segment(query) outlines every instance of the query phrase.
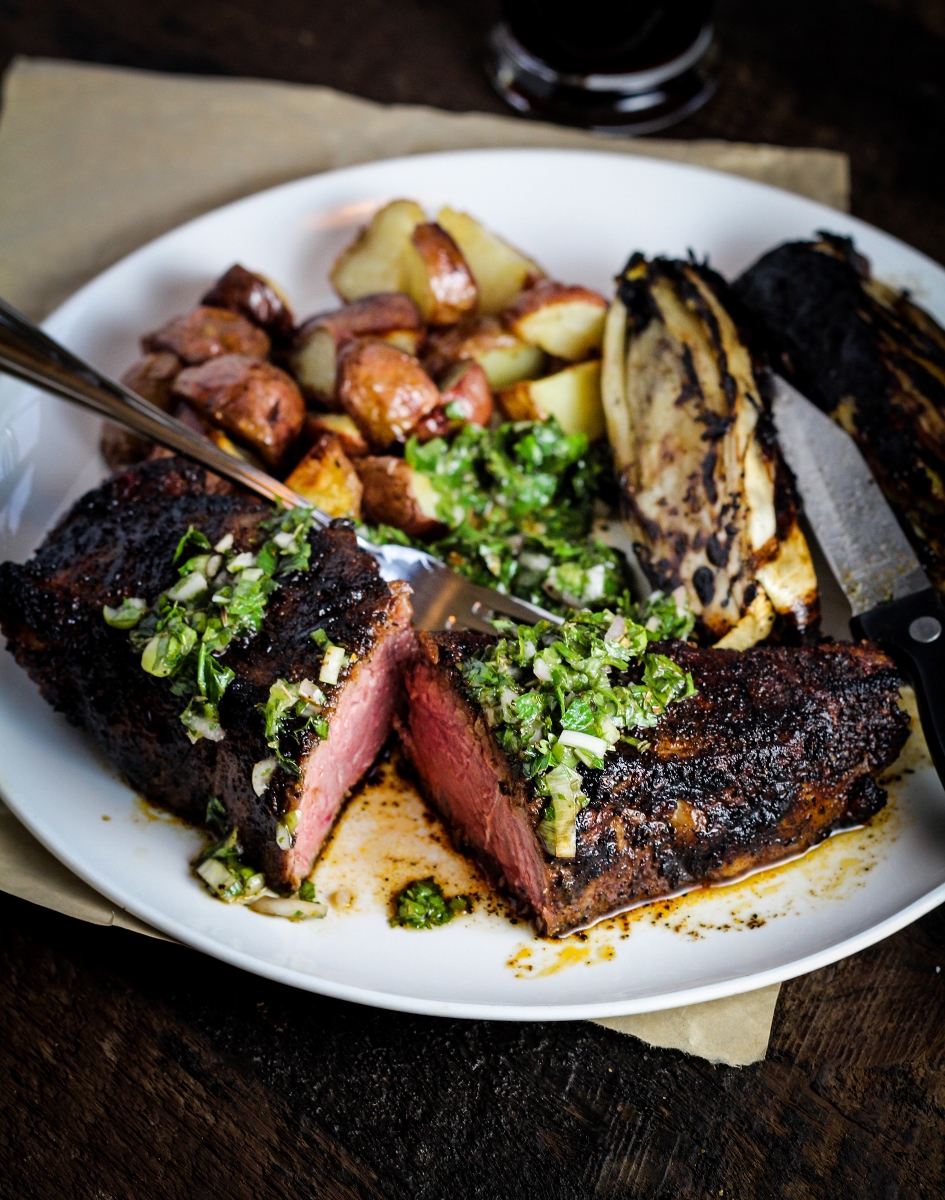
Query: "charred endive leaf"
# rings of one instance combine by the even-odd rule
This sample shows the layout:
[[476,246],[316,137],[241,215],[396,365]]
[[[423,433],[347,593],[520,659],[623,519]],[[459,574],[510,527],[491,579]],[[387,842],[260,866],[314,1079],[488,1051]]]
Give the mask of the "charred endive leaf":
[[731,312],[725,281],[703,265],[659,258],[651,261],[636,253],[618,280],[618,296],[609,313],[605,333],[602,383],[604,406],[627,520],[642,565],[653,587],[669,592],[684,585],[702,639],[740,650],[768,637],[779,617],[786,632],[803,633],[812,627],[818,616],[817,584],[808,547],[799,526],[794,486],[779,452],[770,415],[769,379],[753,357]]
[[907,295],[871,277],[870,265],[849,239],[822,232],[817,241],[786,243],[764,256],[734,284],[738,296],[758,324],[778,370],[853,436],[939,594],[945,599],[945,330]]

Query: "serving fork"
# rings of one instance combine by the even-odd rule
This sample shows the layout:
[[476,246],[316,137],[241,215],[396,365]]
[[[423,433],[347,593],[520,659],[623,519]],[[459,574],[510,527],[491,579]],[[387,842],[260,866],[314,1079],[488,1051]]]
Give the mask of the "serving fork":
[[[326,528],[332,519],[292,489],[263,470],[220,449],[214,443],[77,357],[11,306],[0,300],[0,371],[96,413],[197,462],[213,472],[273,502],[281,502],[286,508],[310,507],[315,524]],[[461,628],[492,632],[492,615],[507,616],[519,622],[533,624],[541,618],[557,624],[562,619],[533,604],[472,583],[423,550],[395,544],[375,545],[359,536],[359,544],[377,560],[382,577],[387,581],[404,580],[411,586],[415,627],[426,630]]]

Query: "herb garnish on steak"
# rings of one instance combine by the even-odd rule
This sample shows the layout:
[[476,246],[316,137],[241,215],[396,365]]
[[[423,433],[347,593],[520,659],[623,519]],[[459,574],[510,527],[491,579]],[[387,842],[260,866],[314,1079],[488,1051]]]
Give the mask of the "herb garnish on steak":
[[219,720],[219,702],[234,676],[232,670],[218,662],[232,641],[259,634],[269,596],[279,587],[279,578],[309,567],[311,548],[307,540],[312,523],[312,510],[301,508],[276,515],[259,523],[259,533],[270,535],[259,550],[235,551],[233,533],[228,533],[214,545],[192,525],[181,538],[172,559],[180,577],[149,606],[145,598],[125,598],[119,607],[103,606],[104,621],[112,627],[129,630],[129,641],[141,654],[141,668],[154,677],[170,679],[172,693],[189,699],[180,717],[193,743],[203,737],[219,742],[225,735]]
[[[205,824],[211,799],[218,828],[236,829],[241,861],[263,873],[270,889],[291,892],[305,879],[346,794],[370,767],[387,736],[400,691],[400,664],[413,645],[408,588],[381,580],[375,560],[359,548],[350,522],[339,521],[304,538],[310,566],[280,575],[257,633],[234,638],[215,662],[233,675],[218,702],[223,740],[191,739],[181,720],[182,700],[165,679],[145,672],[125,629],[110,627],[102,617],[103,605],[120,611],[123,597],[154,599],[173,588],[181,578],[173,563],[174,552],[190,528],[199,529],[212,548],[232,535],[235,554],[258,554],[270,539],[272,508],[252,497],[221,491],[206,472],[178,458],[161,458],[127,469],[81,498],[26,564],[0,564],[0,622],[11,650],[51,704],[88,733],[138,792],[198,824]],[[265,710],[278,680],[294,688],[321,678],[328,643],[345,651],[333,683],[317,683],[326,701],[320,712],[329,732],[324,738],[294,711],[267,735]],[[258,794],[253,767],[273,755],[271,739],[294,770],[280,762]],[[313,639],[313,630],[323,630],[326,646]]]
[[[629,731],[652,728],[670,703],[688,698],[695,691],[691,677],[664,655],[647,653],[649,642],[666,636],[660,612],[669,626],[691,629],[692,623],[658,595],[643,613],[644,624],[608,612],[578,611],[558,627],[544,620],[532,627],[503,620],[493,622],[501,637],[459,666],[469,692],[477,701],[503,750],[515,759],[523,775],[534,782],[535,795],[548,797],[538,832],[549,854],[568,859],[576,854],[575,825],[577,814],[588,803],[578,765],[600,769],[618,741],[644,750],[649,744]],[[640,682],[618,683],[611,679],[611,671],[624,671],[637,659],[644,665]]]
[[[458,842],[473,853],[489,877],[531,915],[539,932],[558,936],[641,902],[698,885],[725,881],[810,848],[834,830],[864,823],[885,804],[885,794],[873,778],[895,760],[908,735],[908,717],[898,703],[899,677],[892,662],[873,645],[835,643],[809,648],[761,647],[744,652],[696,648],[681,641],[658,643],[652,648],[692,677],[696,692],[683,703],[671,703],[648,732],[646,750],[617,741],[598,768],[577,762],[587,804],[576,816],[574,858],[551,856],[539,832],[547,802],[523,771],[520,758],[502,748],[484,710],[466,684],[464,666],[496,642],[486,634],[419,634],[419,656],[405,673],[410,715],[400,726],[402,741],[428,798],[442,814]],[[641,662],[616,679],[625,684],[641,682]]]

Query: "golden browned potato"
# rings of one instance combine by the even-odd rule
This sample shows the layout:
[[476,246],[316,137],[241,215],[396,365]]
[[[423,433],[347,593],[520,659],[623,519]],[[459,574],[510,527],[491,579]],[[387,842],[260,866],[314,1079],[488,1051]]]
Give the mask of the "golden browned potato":
[[553,356],[572,362],[579,361],[600,350],[608,306],[607,301],[598,293],[580,286],[568,286],[549,280],[539,280],[519,296],[504,313],[504,319],[509,330],[525,341],[540,347]]
[[459,319],[476,308],[478,297],[476,285],[468,266],[455,242],[441,227],[433,223],[422,223],[413,230],[404,258],[404,289],[414,298],[425,321],[434,326],[454,325]]
[[[169,411],[174,403],[170,384],[183,365],[176,355],[166,352],[160,352],[147,355],[123,374],[121,382],[141,397],[164,411]],[[100,447],[105,461],[111,469],[115,470],[146,458],[154,445],[151,440],[120,425],[106,421],[102,428]]]
[[282,343],[290,339],[294,329],[294,316],[286,298],[276,286],[265,277],[235,264],[224,274],[202,298],[202,305],[226,309],[240,313],[253,323],[266,331],[273,340]]
[[420,205],[410,200],[395,200],[378,211],[367,226],[363,228],[357,238],[336,260],[330,272],[331,283],[338,295],[346,302],[377,293],[404,291],[404,259],[414,229],[427,219]]
[[351,461],[345,453],[341,439],[330,433],[323,433],[286,479],[286,484],[331,517],[349,517],[360,521],[362,488],[359,477]]
[[200,365],[184,369],[174,382],[174,393],[189,402],[201,416],[249,445],[271,467],[278,466],[288,448],[301,432],[305,417],[305,405],[299,389],[291,377],[270,363],[252,359],[244,355],[231,354],[212,359]]
[[539,377],[545,365],[546,355],[539,347],[525,343],[506,329],[495,316],[467,319],[451,328],[435,331],[429,337],[423,357],[424,366],[433,377],[438,379],[460,362],[470,359],[478,362],[485,372],[490,385],[495,390],[508,387],[522,380]]
[[196,365],[221,355],[238,354],[253,358],[266,358],[270,349],[270,340],[266,333],[240,314],[223,308],[201,306],[188,313],[174,318],[161,328],[141,339],[143,348],[146,352],[168,351],[175,354],[187,364]]
[[445,207],[437,215],[436,221],[454,240],[467,263],[477,286],[479,295],[478,312],[485,314],[500,314],[527,285],[544,276],[544,271],[537,264],[490,231],[468,214]]
[[550,415],[557,419],[566,433],[584,432],[592,441],[602,436],[606,431],[600,388],[601,369],[600,360],[590,360],[567,368],[538,380],[523,382],[499,392],[497,396],[500,407],[509,420],[547,420]]
[[436,515],[439,496],[428,477],[411,468],[404,459],[391,456],[368,456],[353,463],[363,485],[362,510],[367,521],[392,525],[412,537],[431,538],[445,532],[445,526]]
[[485,373],[476,361],[470,360],[457,365],[441,382],[441,404],[420,421],[413,432],[420,442],[425,442],[439,436],[447,436],[458,431],[466,422],[487,426],[493,414],[493,396]]
[[406,440],[415,424],[440,403],[440,391],[415,358],[391,345],[375,339],[357,339],[347,344],[341,354],[339,364],[338,398],[343,409],[352,417],[373,450],[379,451]]
[[370,453],[370,448],[359,428],[347,413],[319,413],[309,412],[306,417],[303,437],[304,441],[315,442],[322,434],[329,433],[338,437],[348,458],[362,457]]
[[307,394],[329,406],[335,404],[338,352],[355,337],[374,335],[411,354],[416,352],[423,335],[424,329],[418,308],[410,297],[401,293],[384,293],[361,298],[335,311],[316,315],[306,320],[298,330],[290,358],[290,366],[294,376]]

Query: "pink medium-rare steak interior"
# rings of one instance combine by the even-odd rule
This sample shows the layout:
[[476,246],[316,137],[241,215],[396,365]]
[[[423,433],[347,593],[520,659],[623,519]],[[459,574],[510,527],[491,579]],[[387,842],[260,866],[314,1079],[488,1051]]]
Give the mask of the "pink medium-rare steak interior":
[[404,742],[428,797],[494,880],[530,911],[539,933],[560,936],[643,901],[764,866],[816,844],[835,829],[864,822],[882,807],[886,796],[874,777],[894,761],[909,733],[909,720],[898,704],[899,677],[891,660],[870,644],[826,644],[809,648],[764,647],[745,652],[699,649],[680,642],[655,645],[693,675],[696,693],[683,703],[671,705],[648,735],[649,749],[617,742],[601,768],[581,770],[587,804],[577,817],[577,854],[572,858],[548,856],[539,835],[543,800],[500,746],[465,685],[462,666],[490,643],[487,635],[457,632],[418,635],[418,658],[406,669],[409,715],[399,722]]
[[288,880],[294,888],[308,875],[347,794],[369,769],[391,731],[394,712],[402,685],[402,665],[413,649],[414,636],[410,626],[410,607],[407,594],[396,597],[390,617],[390,633],[380,639],[370,654],[355,664],[331,720],[329,737],[315,746],[302,769],[304,779],[299,807],[300,819],[287,867]]
[[544,863],[525,808],[525,792],[509,770],[506,758],[496,746],[481,716],[475,716],[446,677],[426,656],[436,647],[421,634],[421,654],[404,672],[409,705],[409,722],[400,723],[401,738],[421,779],[425,794],[439,810],[459,840],[475,853],[492,877],[499,866],[502,878],[495,881],[536,911],[545,907]]

